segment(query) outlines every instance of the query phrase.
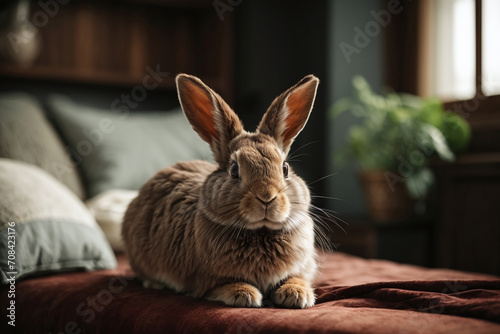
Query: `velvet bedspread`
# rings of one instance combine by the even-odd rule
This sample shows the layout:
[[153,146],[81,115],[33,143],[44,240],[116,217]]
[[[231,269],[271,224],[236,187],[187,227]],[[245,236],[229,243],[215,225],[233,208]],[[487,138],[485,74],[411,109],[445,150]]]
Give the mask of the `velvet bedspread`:
[[[429,269],[379,260],[367,260],[340,253],[320,253],[320,271],[315,282],[317,304],[310,309],[298,310],[276,308],[269,300],[262,309],[229,308],[220,303],[191,298],[166,290],[153,290],[143,288],[133,275],[125,256],[118,255],[119,266],[116,270],[65,273],[28,279],[17,283],[15,300],[16,310],[15,327],[7,325],[8,317],[2,316],[1,323],[2,333],[249,333],[500,333],[500,278],[483,274],[468,273],[442,269]],[[11,300],[7,295],[8,290],[2,286],[1,303],[3,315]]]

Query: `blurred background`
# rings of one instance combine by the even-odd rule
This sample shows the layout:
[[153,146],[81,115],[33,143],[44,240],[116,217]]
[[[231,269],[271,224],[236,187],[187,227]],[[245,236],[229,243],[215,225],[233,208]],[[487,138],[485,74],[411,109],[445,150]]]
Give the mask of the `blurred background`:
[[0,4],[0,89],[2,93],[18,91],[30,94],[44,106],[49,120],[52,114],[46,98],[53,93],[62,94],[78,104],[111,112],[118,111],[168,110],[178,106],[174,78],[177,73],[185,72],[198,76],[221,95],[241,117],[247,130],[254,130],[273,98],[308,74],[315,74],[321,81],[311,119],[292,148],[291,165],[309,184],[314,197],[315,212],[323,222],[323,237],[333,249],[371,258],[381,258],[427,266],[436,266],[500,274],[500,71],[499,2],[494,0],[359,0],[302,1],[198,0],[43,0],[39,1],[13,0]]

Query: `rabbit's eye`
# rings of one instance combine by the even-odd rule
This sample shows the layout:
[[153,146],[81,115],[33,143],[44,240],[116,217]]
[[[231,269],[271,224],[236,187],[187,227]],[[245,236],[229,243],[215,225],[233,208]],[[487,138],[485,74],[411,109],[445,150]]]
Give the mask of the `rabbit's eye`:
[[234,161],[231,163],[230,172],[231,177],[236,178],[240,177],[239,176],[239,167],[236,161]]
[[289,177],[288,176],[288,173],[289,167],[287,162],[283,162],[283,173],[285,178]]

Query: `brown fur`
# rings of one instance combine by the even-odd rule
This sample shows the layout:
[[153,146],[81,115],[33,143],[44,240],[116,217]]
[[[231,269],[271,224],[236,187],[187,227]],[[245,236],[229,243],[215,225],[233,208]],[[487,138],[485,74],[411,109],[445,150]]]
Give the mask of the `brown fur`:
[[[201,161],[181,162],[160,171],[142,187],[137,198],[131,203],[124,218],[122,233],[132,267],[145,286],[156,287],[166,286],[190,295],[220,301],[232,306],[259,307],[266,296],[278,304],[287,307],[308,307],[314,305],[314,294],[310,283],[316,271],[313,222],[309,214],[310,195],[306,185],[290,168],[288,178],[283,175],[283,165],[291,143],[307,121],[314,99],[318,80],[312,76],[307,77],[276,99],[255,133],[245,132],[237,116],[221,98],[197,78],[181,74],[177,78],[180,102],[192,126],[211,146],[217,165]],[[230,171],[233,161],[238,163],[239,177],[231,177]],[[206,110],[211,110],[212,121],[206,117]]]

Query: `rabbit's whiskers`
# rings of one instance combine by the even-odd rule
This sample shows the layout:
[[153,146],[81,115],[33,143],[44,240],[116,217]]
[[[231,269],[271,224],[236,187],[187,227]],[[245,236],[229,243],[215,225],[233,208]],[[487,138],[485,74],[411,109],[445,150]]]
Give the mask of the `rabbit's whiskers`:
[[[330,226],[324,222],[322,221],[321,217],[314,213],[309,213],[314,220],[317,224],[314,225],[316,240],[320,248],[324,249],[328,251],[333,251],[332,243],[327,233],[331,231],[331,230]],[[297,211],[297,213],[302,214],[302,211]],[[300,224],[300,222],[297,223]]]
[[[329,251],[333,250],[332,249],[332,243],[328,235],[333,232],[331,225],[332,223],[339,227],[346,235],[347,233],[338,221],[339,221],[347,225],[349,224],[334,215],[337,213],[335,211],[318,207],[310,203],[310,209],[309,213],[315,222],[315,231],[318,238],[318,242],[321,247]],[[292,209],[292,212],[301,213],[303,212],[298,209]],[[291,201],[292,204],[299,205],[302,203]]]
[[323,180],[324,180],[330,177],[337,175],[339,173],[331,173],[331,174],[324,176],[314,181],[308,183],[308,185],[311,185]]
[[[224,244],[227,244],[227,241],[232,239],[234,240],[238,240],[239,235],[243,227],[241,223],[241,215],[238,215],[231,223],[226,225],[222,230],[218,232],[218,236],[217,237],[212,244],[215,246],[215,251],[217,252],[221,249]],[[236,233],[236,239],[234,237]]]
[[310,145],[319,143],[319,141],[313,141],[308,143],[307,143],[294,150],[294,151],[289,154],[288,161],[291,161],[296,158],[302,155],[309,155],[307,154],[296,155],[297,152],[306,147]]

